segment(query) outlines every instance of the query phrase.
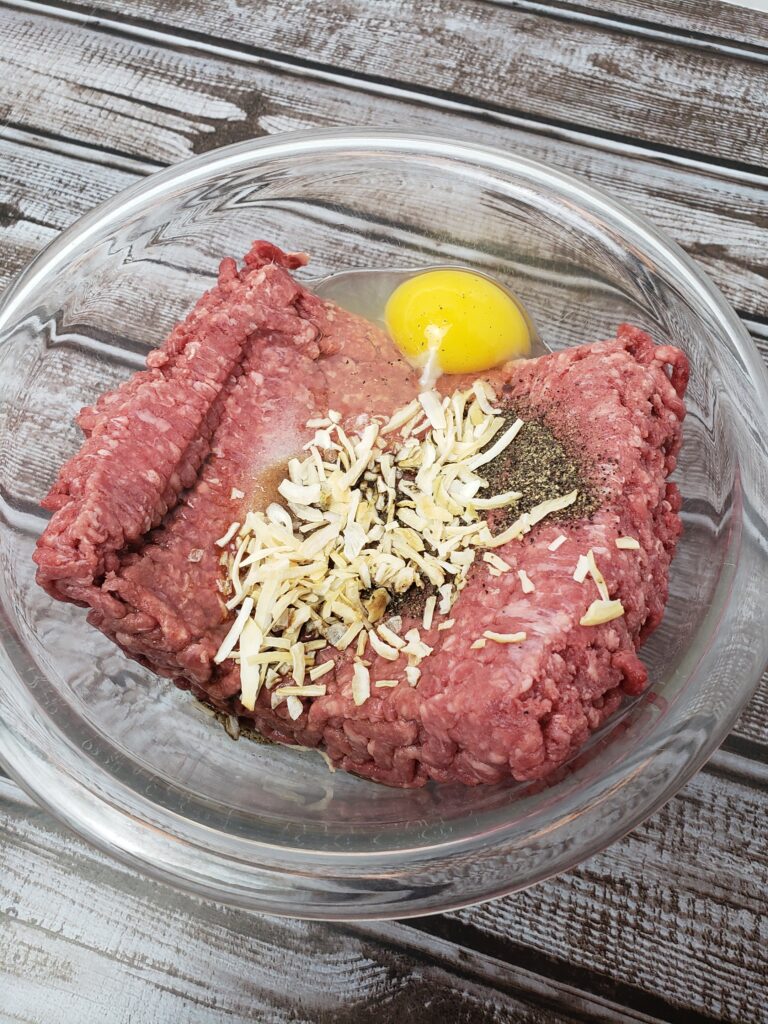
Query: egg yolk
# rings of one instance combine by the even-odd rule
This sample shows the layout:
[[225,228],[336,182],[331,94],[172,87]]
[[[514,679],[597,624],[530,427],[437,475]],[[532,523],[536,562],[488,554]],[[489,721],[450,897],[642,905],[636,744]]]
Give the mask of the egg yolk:
[[529,356],[531,345],[529,327],[521,310],[507,292],[486,278],[464,270],[433,270],[410,278],[397,287],[388,300],[385,311],[386,324],[393,339],[406,358],[417,367],[432,366],[436,375],[480,372],[490,369],[509,360]]

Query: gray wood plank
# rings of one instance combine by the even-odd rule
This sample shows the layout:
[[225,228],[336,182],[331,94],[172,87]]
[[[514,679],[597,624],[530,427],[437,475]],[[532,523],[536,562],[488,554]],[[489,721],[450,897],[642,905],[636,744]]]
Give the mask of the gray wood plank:
[[741,715],[734,728],[735,735],[762,745],[766,750],[760,754],[768,761],[768,670],[763,676],[758,690]]
[[66,832],[7,780],[0,783],[0,1021],[30,1024],[128,1024],[134,1022],[207,1024],[242,1021],[347,1024],[393,1020],[423,1024],[450,1021],[483,1024],[570,1024],[581,1021],[653,1022],[656,1018],[499,959],[480,954],[400,924],[335,926],[262,917],[185,895],[122,867]]
[[2,288],[47,244],[62,230],[87,211],[137,180],[142,175],[131,169],[124,170],[97,162],[80,146],[76,156],[50,151],[48,142],[13,131],[8,139],[7,130],[0,129],[0,284]]
[[[302,64],[324,65],[364,77],[404,83],[434,94],[468,98],[487,106],[525,114],[546,121],[576,124],[600,131],[723,160],[723,122],[728,120],[728,159],[764,167],[766,159],[765,127],[768,114],[764,64],[745,55],[627,32],[613,26],[567,15],[568,10],[545,4],[457,4],[448,0],[433,0],[427,8],[416,0],[342,0],[332,5],[286,4],[279,0],[262,0],[257,18],[250,3],[232,0],[224,7],[181,0],[135,0],[128,14],[124,0],[102,0],[95,9],[98,15],[109,13],[121,21],[170,28],[188,38],[206,36],[261,53],[280,54]],[[94,6],[75,3],[73,7],[91,15]]]
[[[0,108],[11,110],[18,129],[48,134],[53,124],[57,135],[85,145],[99,143],[101,160],[116,162],[115,150],[142,162],[143,171],[231,141],[290,128],[371,125],[433,131],[519,152],[583,176],[648,215],[702,263],[740,310],[755,317],[768,316],[765,287],[765,228],[768,223],[768,177],[750,176],[681,161],[577,133],[544,131],[501,114],[481,116],[477,110],[353,82],[340,82],[266,62],[202,54],[119,36],[69,21],[0,8],[0,37],[7,39],[8,74],[0,79]],[[44,173],[20,153],[18,167],[12,160],[3,198],[6,226],[22,245],[25,234],[41,239],[55,209],[60,183],[46,194]],[[27,184],[32,185],[48,210],[35,210]],[[49,90],[51,64],[56,63],[57,87]],[[151,113],[152,131],[147,130],[148,109]]]
[[742,42],[755,47],[768,47],[768,18],[752,9],[718,0],[612,0],[595,0],[591,3],[565,1],[562,5],[625,20],[636,21],[652,26],[662,26],[734,42]]

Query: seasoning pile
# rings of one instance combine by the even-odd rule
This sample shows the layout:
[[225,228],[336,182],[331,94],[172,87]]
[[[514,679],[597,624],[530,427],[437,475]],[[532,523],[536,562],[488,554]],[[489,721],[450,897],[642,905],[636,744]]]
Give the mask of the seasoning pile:
[[[335,411],[306,425],[316,433],[305,446],[306,458],[290,460],[278,490],[286,505],[272,503],[263,511],[252,511],[218,540],[227,574],[227,608],[238,612],[214,659],[218,664],[230,657],[239,663],[242,706],[252,710],[263,686],[270,691],[273,708],[285,699],[291,719],[299,718],[305,708],[301,698],[323,697],[327,690],[322,677],[333,670],[334,660],[321,655],[354,647],[352,694],[355,705],[364,704],[374,687],[393,687],[403,680],[417,686],[421,662],[433,652],[415,626],[402,635],[402,617],[393,613],[399,596],[416,591],[424,593],[422,630],[448,630],[453,624],[450,613],[479,551],[493,576],[513,568],[492,550],[522,537],[539,521],[576,503],[580,492],[576,489],[530,506],[494,535],[485,517],[515,508],[525,496],[519,489],[491,493],[493,472],[524,426],[523,420],[505,417],[490,386],[479,379],[468,389],[445,397],[428,390],[389,417],[374,417],[358,436],[347,436]],[[623,613],[619,602],[611,602],[591,551],[584,574],[590,573],[600,593],[582,625],[598,624]],[[393,665],[392,678],[370,679],[368,648]],[[524,632],[506,634],[488,631],[471,646],[477,649],[487,643],[519,643],[527,639]],[[522,572],[518,573],[524,594],[533,592],[535,584]]]

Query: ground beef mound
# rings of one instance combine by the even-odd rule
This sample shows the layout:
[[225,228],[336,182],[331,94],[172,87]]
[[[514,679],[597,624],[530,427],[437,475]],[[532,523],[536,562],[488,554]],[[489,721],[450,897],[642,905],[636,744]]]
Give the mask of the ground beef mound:
[[[324,677],[328,695],[313,699],[296,722],[263,691],[253,713],[240,705],[237,666],[212,660],[231,620],[222,598],[222,572],[214,540],[249,508],[271,499],[276,476],[310,436],[305,421],[335,407],[350,430],[369,412],[389,413],[418,393],[418,380],[384,334],[364,320],[330,306],[300,286],[289,273],[307,260],[257,241],[239,270],[232,259],[222,261],[217,284],[147,359],[147,368],[79,414],[85,444],[63,468],[43,505],[54,513],[35,550],[39,582],[53,597],[89,607],[88,619],[129,655],[221,711],[239,716],[268,739],[324,749],[336,765],[370,779],[398,786],[420,786],[431,780],[472,784],[545,778],[566,761],[623,700],[644,690],[648,676],[635,651],[664,615],[669,566],[680,530],[678,489],[668,479],[679,451],[688,370],[685,355],[628,325],[620,325],[615,338],[502,368],[488,376],[511,408],[525,410],[579,452],[591,470],[596,506],[591,515],[567,523],[543,521],[521,542],[512,542],[497,552],[516,569],[525,569],[537,589],[523,595],[516,571],[493,578],[478,560],[451,614],[457,623],[452,630],[421,632],[435,653],[423,662],[419,686],[377,690],[360,708],[351,697],[352,653],[334,654],[335,670]],[[578,555],[592,547],[612,595],[623,600],[625,616],[599,627],[580,627],[579,620],[597,593],[572,579]],[[484,629],[528,633],[524,644],[469,648]],[[371,679],[391,677],[391,665],[372,655]],[[641,551],[617,550],[614,540],[625,534],[639,539]],[[554,553],[547,547],[561,532],[568,538]]]

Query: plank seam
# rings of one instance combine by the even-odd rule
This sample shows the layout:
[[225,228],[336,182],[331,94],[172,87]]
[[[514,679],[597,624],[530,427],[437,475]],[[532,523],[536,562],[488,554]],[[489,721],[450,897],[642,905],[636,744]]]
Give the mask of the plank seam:
[[[724,753],[755,762],[760,766],[768,765],[768,746],[758,740],[745,736],[729,734],[720,749]],[[765,779],[768,783],[768,772],[765,772]]]
[[[685,1024],[721,1024],[721,1019],[669,1001],[664,997],[637,986],[600,973],[598,970],[560,959],[540,949],[536,949],[508,939],[504,940],[454,916],[441,915],[411,919],[408,925],[435,938],[472,949],[490,959],[508,958],[518,967],[549,978],[557,978],[560,984],[570,986],[576,990],[589,992],[593,997],[609,999],[617,1005],[629,1008],[654,1020],[677,1024],[685,1020]],[[460,943],[448,936],[457,934],[464,937]]]
[[[587,1024],[618,1022],[637,1024],[661,1024],[669,1019],[637,1011],[631,1004],[622,1005],[593,991],[562,981],[555,975],[544,974],[520,965],[516,959],[493,956],[439,934],[427,927],[420,927],[418,922],[431,920],[422,918],[401,922],[354,923],[343,926],[346,932],[378,942],[386,941],[399,950],[405,949],[447,968],[452,974],[467,977],[522,996],[544,1009],[564,1009]],[[551,991],[542,991],[542,980]],[[448,919],[441,915],[438,919],[448,923]]]
[[[718,775],[732,780],[758,792],[768,792],[768,764],[764,759],[766,746],[742,738],[737,736],[731,741],[732,732],[721,748],[714,753],[703,768],[709,774]],[[753,760],[750,751],[752,747],[757,748],[757,760]]]
[[67,137],[49,130],[37,128],[29,130],[22,123],[7,120],[0,123],[0,137],[29,148],[40,148],[59,155],[66,155],[83,162],[94,163],[120,171],[129,171],[145,175],[167,167],[167,163],[147,157],[140,159],[125,151],[92,143],[85,145],[74,142]]
[[487,6],[524,11],[561,21],[598,26],[605,29],[691,49],[698,49],[724,56],[751,60],[768,64],[768,49],[758,46],[735,42],[724,37],[691,30],[675,28],[637,18],[618,17],[607,12],[585,7],[578,3],[569,3],[568,0],[543,2],[535,0],[482,0]]

